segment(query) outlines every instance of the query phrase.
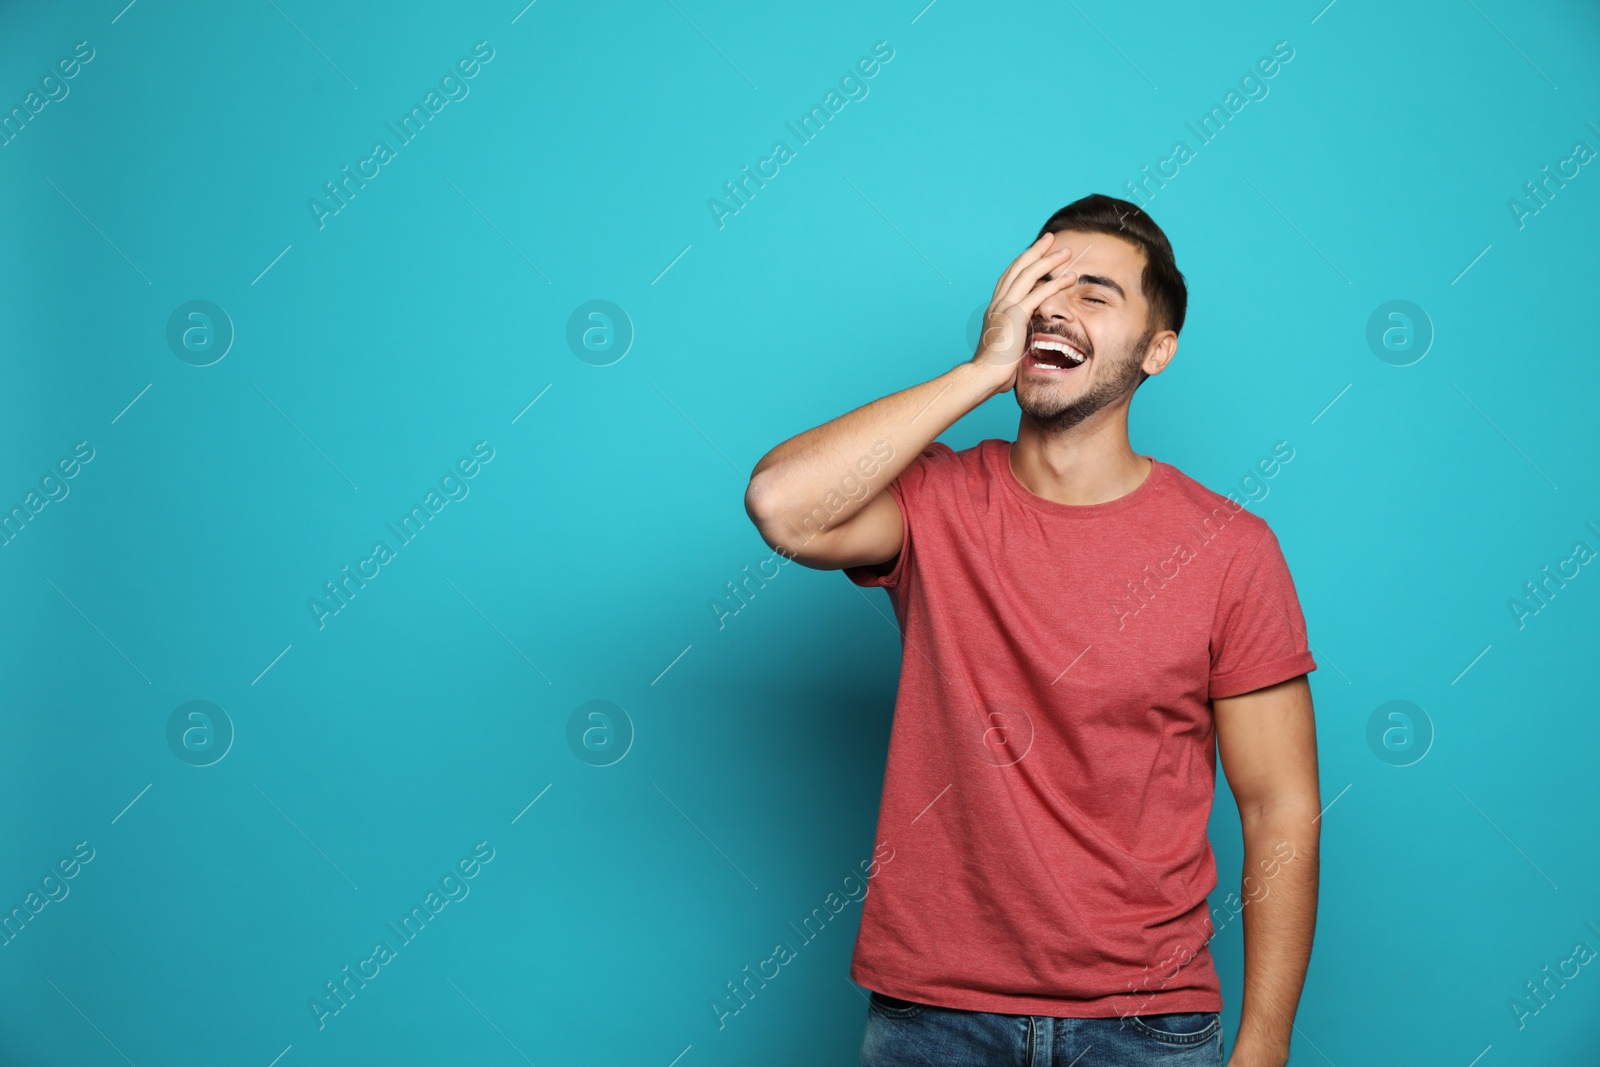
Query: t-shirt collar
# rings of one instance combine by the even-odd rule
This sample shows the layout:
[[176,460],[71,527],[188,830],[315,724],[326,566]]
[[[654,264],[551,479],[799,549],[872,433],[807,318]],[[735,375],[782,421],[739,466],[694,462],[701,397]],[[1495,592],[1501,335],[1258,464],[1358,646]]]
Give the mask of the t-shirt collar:
[[1166,464],[1151,456],[1138,455],[1151,461],[1150,470],[1138,486],[1122,496],[1100,503],[1084,505],[1069,505],[1038,496],[1021,483],[1011,466],[1010,455],[1014,442],[994,439],[989,452],[992,463],[998,466],[997,476],[1024,505],[1046,514],[1072,518],[1094,518],[1132,506],[1154,495],[1166,478]]

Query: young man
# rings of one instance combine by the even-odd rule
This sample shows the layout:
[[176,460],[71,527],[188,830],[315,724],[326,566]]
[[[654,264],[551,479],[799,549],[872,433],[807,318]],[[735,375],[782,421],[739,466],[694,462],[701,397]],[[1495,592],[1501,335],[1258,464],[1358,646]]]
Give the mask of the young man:
[[[745,507],[767,543],[810,568],[842,569],[854,584],[886,588],[902,631],[903,657],[877,832],[884,858],[865,897],[850,977],[869,990],[863,1066],[1223,1064],[1220,986],[1206,942],[1221,925],[1242,913],[1245,959],[1241,1020],[1229,1067],[1282,1067],[1308,962],[1315,918],[1320,806],[1308,672],[1315,669],[1291,575],[1269,524],[1158,459],[1131,452],[1126,423],[1134,390],[1171,363],[1186,313],[1186,288],[1166,236],[1139,207],[1095,194],[1059,210],[996,283],[976,357],[925,383],[882,398],[778,445],[752,471]],[[1217,875],[1207,833],[1218,749],[1242,818],[1245,901],[1207,912]],[[959,452],[933,439],[986,399],[1013,390],[1022,413],[1015,443],[991,438]]]

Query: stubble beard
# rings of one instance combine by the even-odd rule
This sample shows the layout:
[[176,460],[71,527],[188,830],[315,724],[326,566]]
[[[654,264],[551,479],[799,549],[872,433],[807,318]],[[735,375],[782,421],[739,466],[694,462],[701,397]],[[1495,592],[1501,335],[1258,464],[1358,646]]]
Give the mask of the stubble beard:
[[1118,358],[1104,359],[1098,355],[1085,370],[1092,375],[1096,370],[1095,364],[1105,363],[1098,376],[1074,396],[1070,395],[1072,387],[1062,388],[1045,380],[1027,380],[1020,373],[1015,386],[1015,393],[1020,409],[1048,432],[1056,433],[1072,429],[1104,408],[1131,393],[1141,380],[1141,363],[1155,331],[1151,329]]

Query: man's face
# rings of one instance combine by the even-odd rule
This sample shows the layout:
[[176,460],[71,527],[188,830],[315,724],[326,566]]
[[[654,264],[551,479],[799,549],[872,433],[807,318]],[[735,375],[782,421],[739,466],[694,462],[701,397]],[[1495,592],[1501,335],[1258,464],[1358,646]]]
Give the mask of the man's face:
[[[1050,430],[1068,429],[1131,393],[1140,381],[1141,365],[1154,332],[1147,327],[1148,307],[1140,283],[1145,260],[1140,248],[1114,234],[1059,231],[1051,249],[1067,245],[1074,253],[1062,271],[1076,271],[1079,276],[1072,284],[1048,297],[1033,314],[1028,344],[1014,386],[1020,409]],[[1050,348],[1050,344],[1069,346],[1086,360],[1073,366],[1074,355]]]

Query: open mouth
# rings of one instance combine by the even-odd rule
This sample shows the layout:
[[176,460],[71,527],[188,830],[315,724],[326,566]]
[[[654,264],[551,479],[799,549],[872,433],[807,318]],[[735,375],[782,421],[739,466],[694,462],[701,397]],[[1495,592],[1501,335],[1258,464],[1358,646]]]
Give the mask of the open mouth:
[[1061,338],[1045,335],[1032,335],[1023,361],[1028,369],[1041,373],[1060,375],[1069,374],[1086,364],[1090,357],[1085,356],[1081,350]]

